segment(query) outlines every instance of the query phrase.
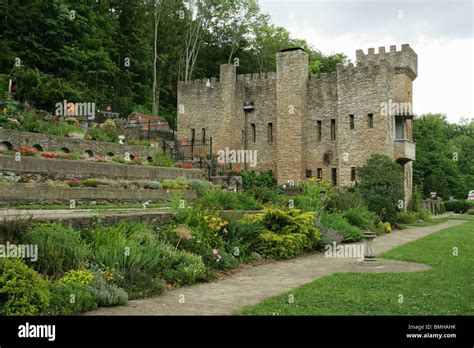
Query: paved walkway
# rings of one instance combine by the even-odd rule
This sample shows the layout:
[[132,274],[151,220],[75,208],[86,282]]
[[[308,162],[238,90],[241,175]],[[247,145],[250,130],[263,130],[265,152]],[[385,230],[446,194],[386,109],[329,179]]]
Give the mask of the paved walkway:
[[[168,291],[160,295],[144,299],[131,300],[126,305],[99,309],[85,314],[88,315],[227,315],[243,307],[259,303],[264,299],[285,292],[322,277],[337,272],[406,272],[428,270],[429,266],[414,263],[380,259],[374,262],[360,262],[353,258],[327,258],[320,252],[295,258],[290,260],[280,261],[248,268],[224,279]],[[412,227],[381,236],[374,240],[374,248],[376,253],[381,253],[446,228],[464,223],[465,221],[452,220],[438,225],[423,227]]]

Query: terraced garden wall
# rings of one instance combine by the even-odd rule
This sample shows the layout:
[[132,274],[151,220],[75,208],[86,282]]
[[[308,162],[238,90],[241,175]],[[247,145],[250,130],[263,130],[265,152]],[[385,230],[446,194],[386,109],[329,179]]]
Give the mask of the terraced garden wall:
[[[154,203],[171,201],[172,195],[172,190],[160,189],[120,189],[108,187],[86,188],[88,187],[66,188],[62,188],[50,187],[46,185],[16,183],[0,185],[0,201],[10,204],[69,204],[70,200],[74,200],[78,204],[89,204],[94,201],[98,204],[113,203],[141,203],[147,201],[151,201]],[[194,191],[190,190],[184,190],[184,199],[191,200],[196,197]]]
[[83,160],[51,159],[32,157],[22,157],[20,161],[15,161],[15,156],[0,156],[0,173],[7,175],[14,173],[19,176],[24,176],[33,181],[41,181],[45,179],[60,180],[64,180],[74,176],[81,176],[85,178],[115,178],[138,179],[174,179],[178,177],[183,177],[189,179],[202,179],[204,175],[203,171],[199,169],[190,169],[169,167],[161,167],[142,165],[131,165],[109,162],[94,162]]

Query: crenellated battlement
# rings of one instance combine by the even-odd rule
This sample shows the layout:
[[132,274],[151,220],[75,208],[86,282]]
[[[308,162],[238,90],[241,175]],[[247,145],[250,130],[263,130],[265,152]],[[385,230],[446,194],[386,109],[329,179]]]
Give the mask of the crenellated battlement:
[[385,47],[379,47],[376,54],[374,48],[369,48],[366,55],[363,50],[356,50],[356,57],[357,65],[366,63],[367,64],[373,62],[377,64],[381,61],[385,60],[389,62],[395,70],[396,73],[407,73],[409,77],[413,80],[417,77],[417,55],[409,44],[401,44],[401,51],[397,51],[396,45],[391,45],[388,52]]
[[269,73],[242,74],[238,74],[237,77],[237,81],[241,82],[250,81],[259,81],[272,80],[276,80],[276,73],[274,72],[267,72]]

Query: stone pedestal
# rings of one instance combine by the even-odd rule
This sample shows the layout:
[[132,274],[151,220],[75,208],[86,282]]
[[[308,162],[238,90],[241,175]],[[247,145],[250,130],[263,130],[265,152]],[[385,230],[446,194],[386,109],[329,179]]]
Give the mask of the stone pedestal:
[[376,233],[366,231],[368,232],[364,232],[363,236],[365,240],[364,261],[376,261],[375,254],[373,247],[373,241],[376,236]]

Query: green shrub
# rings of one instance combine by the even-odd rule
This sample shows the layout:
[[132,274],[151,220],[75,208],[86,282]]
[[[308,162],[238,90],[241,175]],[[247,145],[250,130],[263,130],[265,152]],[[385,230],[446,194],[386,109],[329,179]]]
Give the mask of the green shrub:
[[400,224],[411,224],[416,223],[417,219],[417,214],[416,212],[406,211],[407,212],[402,211],[397,213],[396,222]]
[[80,269],[86,257],[89,253],[81,238],[80,233],[74,230],[70,227],[65,227],[56,223],[42,223],[33,227],[26,232],[26,238],[29,243],[38,245],[38,260],[31,263],[33,268],[40,273],[45,274],[54,278],[61,276],[65,272],[72,269]]
[[389,222],[392,224],[396,222],[396,206],[392,203],[390,199],[382,196],[370,196],[367,200],[367,205],[369,210],[373,212],[379,216],[380,220]]
[[162,187],[166,189],[172,189],[174,190],[179,188],[179,185],[177,181],[172,179],[165,179],[161,181]]
[[276,180],[275,176],[272,171],[268,170],[269,171],[262,171],[258,174],[254,170],[250,171],[243,171],[241,174],[242,178],[242,182],[244,190],[249,189],[255,187],[262,187],[273,188],[276,184]]
[[109,284],[106,280],[98,278],[94,278],[91,285],[87,286],[87,290],[91,293],[94,300],[100,306],[110,306],[121,305],[125,304],[128,300],[128,295],[125,290],[113,284]]
[[419,209],[421,210],[417,212],[417,219],[420,220],[426,220],[431,217],[431,212],[429,210],[423,209]]
[[72,315],[92,310],[97,308],[97,303],[90,292],[84,287],[75,283],[67,283],[53,282],[48,284],[51,295],[51,300],[49,305],[42,314],[55,316],[58,315]]
[[322,246],[334,243],[335,241],[338,245],[339,244],[343,242],[344,238],[336,229],[329,227],[326,226],[319,222],[317,222],[316,225],[320,230],[321,232],[321,236],[320,245]]
[[152,165],[156,166],[167,167],[172,167],[174,163],[172,158],[167,154],[163,153],[162,153],[155,155],[155,156],[152,162]]
[[102,180],[98,179],[91,178],[87,178],[82,181],[82,185],[86,187],[97,187],[99,185],[103,184]]
[[[315,223],[316,212],[306,212],[302,213],[301,210],[295,209],[286,211],[272,208],[265,208],[262,214],[248,215],[246,218],[252,221],[260,221],[266,229],[273,233],[286,235],[289,234],[296,234],[304,236],[302,246],[303,250],[311,250],[317,247],[320,240],[320,232]],[[283,243],[287,243],[285,239],[277,239]],[[273,239],[267,236],[267,238]],[[263,234],[261,236],[262,239]]]
[[223,237],[229,247],[228,251],[235,254],[236,250],[239,257],[249,256],[252,252],[257,251],[261,233],[266,229],[262,222],[249,220],[250,219],[243,219],[231,218],[227,227],[228,233]]
[[195,191],[198,198],[199,198],[213,191],[214,187],[214,186],[211,182],[203,180],[198,180],[192,179],[194,180],[189,180],[189,186]]
[[326,226],[336,229],[343,237],[345,242],[356,241],[361,239],[363,234],[361,230],[357,227],[350,224],[342,212],[335,212],[330,214],[326,213],[322,214],[321,219],[321,223]]
[[230,191],[214,190],[198,199],[197,204],[207,209],[216,210],[254,210],[259,209],[263,206],[251,196],[246,194],[236,193]]
[[358,190],[354,190],[350,191],[345,189],[334,188],[329,190],[326,197],[326,210],[331,211],[344,211],[362,206],[365,204],[362,195]]
[[374,231],[377,225],[380,220],[377,215],[371,212],[364,206],[360,206],[356,208],[351,208],[348,210],[343,212],[343,215],[347,220],[350,224],[364,230]]
[[13,244],[22,244],[25,240],[25,231],[30,228],[31,228],[32,224],[32,219],[25,219],[17,218],[19,219],[5,220],[0,223],[0,242],[4,244],[8,241]]
[[253,187],[250,187],[243,192],[247,193],[256,199],[263,203],[272,202],[276,202],[279,198],[277,193],[276,188],[271,188],[263,186],[257,186]]
[[288,258],[293,257],[303,252],[306,236],[300,233],[284,234],[280,234],[268,231],[261,234],[260,239],[261,243],[259,249],[260,253],[267,258],[272,258],[277,259]]
[[35,315],[47,308],[50,300],[50,293],[48,289],[48,282],[41,277],[41,276],[18,259],[0,258],[0,315]]
[[163,270],[163,278],[169,282],[179,286],[193,284],[199,281],[207,279],[209,275],[209,271],[200,257],[187,251],[175,251],[175,253],[172,265]]
[[94,278],[94,276],[92,272],[85,270],[72,270],[70,271],[69,271],[62,277],[58,280],[59,283],[76,284],[83,286],[86,286],[91,284]]
[[92,128],[90,129],[89,129],[87,134],[91,137],[92,140],[100,141],[105,142],[117,142],[118,138],[118,136],[114,128]]
[[219,254],[220,258],[217,263],[218,264],[218,268],[224,270],[233,269],[237,268],[240,264],[240,262],[235,256],[230,253],[224,252],[223,252]]
[[468,211],[470,207],[470,203],[466,200],[451,200],[453,201],[448,201],[444,202],[446,212],[447,211],[453,211],[453,212],[462,214],[467,212]]

